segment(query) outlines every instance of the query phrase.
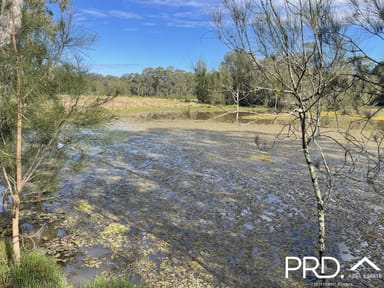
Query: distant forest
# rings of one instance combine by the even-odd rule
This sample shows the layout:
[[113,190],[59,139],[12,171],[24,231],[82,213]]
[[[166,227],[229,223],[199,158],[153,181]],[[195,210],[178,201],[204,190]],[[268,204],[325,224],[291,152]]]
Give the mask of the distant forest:
[[[140,73],[126,74],[120,77],[103,75],[91,73],[86,73],[82,76],[86,82],[87,90],[89,95],[128,96],[161,97],[185,99],[197,99],[200,103],[213,104],[235,104],[238,100],[242,106],[262,105],[278,109],[285,107],[290,103],[288,96],[277,92],[272,87],[265,89],[265,83],[260,83],[262,78],[257,75],[248,54],[240,51],[235,51],[227,54],[217,69],[208,70],[205,62],[201,60],[196,63],[193,73],[171,67],[146,68]],[[329,97],[327,105],[332,109],[352,108],[357,110],[360,105],[368,103],[372,105],[384,105],[384,92],[367,86],[367,81],[361,81],[350,79],[364,70],[365,75],[369,75],[374,80],[384,84],[384,64],[380,63],[373,67],[368,65],[357,59],[345,59],[344,72],[342,76],[334,82],[329,90]],[[345,90],[347,94],[345,98],[345,107],[333,107],[335,101],[333,95],[340,90]],[[264,59],[259,62],[267,70],[272,61]]]

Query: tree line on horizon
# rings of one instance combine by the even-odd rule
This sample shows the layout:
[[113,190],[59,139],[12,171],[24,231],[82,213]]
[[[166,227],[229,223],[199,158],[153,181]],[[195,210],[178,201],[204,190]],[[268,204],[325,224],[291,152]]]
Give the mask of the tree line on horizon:
[[[232,51],[227,53],[218,68],[209,70],[204,60],[199,60],[195,65],[193,72],[177,69],[171,66],[167,67],[147,67],[140,73],[131,73],[120,76],[104,75],[93,73],[85,73],[84,80],[87,87],[87,93],[91,95],[125,96],[162,97],[185,99],[195,98],[201,103],[217,105],[231,105],[237,102],[242,106],[263,105],[271,108],[280,109],[290,104],[285,96],[270,89],[259,89],[263,85],[261,77],[256,73],[249,55],[243,51]],[[379,63],[375,65],[370,65],[357,58],[346,58],[343,76],[332,83],[333,87],[329,92],[330,97],[327,105],[330,109],[334,108],[338,109],[347,107],[357,110],[362,103],[368,103],[372,105],[384,105],[384,91],[377,91],[377,89],[369,89],[366,81],[354,81],[354,89],[349,89],[345,107],[333,107],[332,98],[332,90],[336,91],[344,88],[350,82],[351,75],[363,72],[376,81],[384,83],[384,63]],[[261,62],[266,71],[273,61],[272,59],[263,59]],[[238,89],[238,99],[233,95]],[[67,92],[64,87],[63,93]]]

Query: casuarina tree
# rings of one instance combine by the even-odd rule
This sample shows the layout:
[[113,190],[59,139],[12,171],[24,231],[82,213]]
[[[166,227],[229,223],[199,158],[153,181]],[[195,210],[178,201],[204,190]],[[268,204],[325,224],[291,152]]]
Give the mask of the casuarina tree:
[[[2,172],[1,185],[5,187],[11,198],[12,238],[14,257],[16,264],[20,263],[20,234],[19,230],[20,214],[20,206],[28,190],[33,189],[33,183],[37,181],[39,173],[44,169],[48,169],[47,160],[54,155],[59,146],[58,143],[61,131],[68,126],[69,121],[73,123],[80,119],[77,115],[100,104],[100,98],[82,101],[80,90],[73,91],[72,95],[60,95],[60,79],[63,79],[63,73],[80,75],[84,71],[79,71],[77,62],[69,63],[63,59],[73,59],[74,52],[72,48],[81,46],[90,38],[82,35],[78,38],[72,29],[71,20],[70,6],[67,0],[38,1],[32,0],[6,0],[1,2],[0,44],[0,165]],[[80,79],[81,77],[70,77],[67,79]]]

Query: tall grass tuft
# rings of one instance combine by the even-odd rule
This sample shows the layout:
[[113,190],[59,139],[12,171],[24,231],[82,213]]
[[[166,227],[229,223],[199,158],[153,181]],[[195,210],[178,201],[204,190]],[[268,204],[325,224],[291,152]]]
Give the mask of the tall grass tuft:
[[86,285],[81,288],[145,288],[145,286],[136,284],[136,283],[128,278],[129,279],[119,278],[109,278],[105,276],[97,276],[95,280],[93,282]]
[[13,287],[24,288],[62,288],[66,287],[66,279],[62,273],[60,268],[53,259],[49,258],[41,251],[36,250],[24,254],[21,260],[21,264],[18,266],[12,266],[11,271],[11,275],[12,283]]
[[10,253],[9,255],[10,250],[9,243],[4,240],[0,240],[0,287],[7,287],[9,282],[9,276],[10,270],[9,265],[9,261]]

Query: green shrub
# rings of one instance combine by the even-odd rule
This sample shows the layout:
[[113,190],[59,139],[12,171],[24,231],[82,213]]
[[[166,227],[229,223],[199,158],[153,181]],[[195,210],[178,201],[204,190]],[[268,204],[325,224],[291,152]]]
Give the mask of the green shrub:
[[85,288],[144,288],[145,286],[135,284],[132,280],[128,279],[114,278],[108,278],[104,276],[97,276],[95,280],[92,282],[82,287]]
[[97,107],[95,108],[84,111],[78,111],[80,112],[74,114],[71,120],[75,124],[84,126],[91,125],[98,123],[101,123],[112,119],[114,116],[111,112],[103,108]]
[[62,288],[66,287],[66,282],[65,278],[62,273],[60,268],[53,259],[49,258],[41,251],[35,250],[37,251],[26,252],[22,257],[20,266],[12,266],[11,271],[11,276],[12,282],[14,287],[21,288]]

